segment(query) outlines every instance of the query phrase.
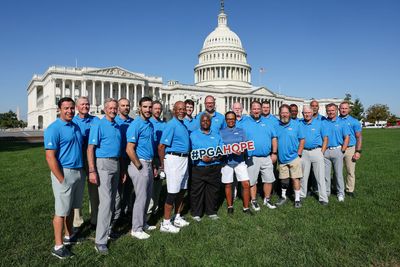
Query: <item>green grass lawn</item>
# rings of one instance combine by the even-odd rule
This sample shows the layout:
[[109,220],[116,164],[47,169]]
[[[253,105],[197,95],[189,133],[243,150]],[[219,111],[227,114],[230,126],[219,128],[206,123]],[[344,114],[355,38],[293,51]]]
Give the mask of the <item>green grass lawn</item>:
[[[77,255],[69,260],[62,261],[49,254],[53,244],[52,219],[54,207],[49,171],[46,164],[42,145],[7,143],[0,143],[0,266],[27,265],[43,266],[48,265],[94,265],[111,266],[130,265],[145,266],[149,265],[198,266],[206,265],[219,266],[295,266],[337,266],[400,265],[400,130],[376,129],[364,130],[362,159],[357,163],[356,199],[346,198],[345,203],[338,203],[333,195],[327,208],[322,206],[312,197],[306,199],[301,209],[294,209],[291,204],[275,210],[263,209],[253,217],[245,217],[241,212],[241,201],[235,201],[236,211],[234,217],[227,217],[225,205],[218,211],[221,219],[217,221],[204,220],[200,223],[193,223],[176,235],[154,232],[150,239],[142,241],[134,239],[127,234],[110,243],[110,254],[106,256],[98,256],[94,249],[94,231],[84,230],[86,240],[71,249]],[[88,219],[88,203],[86,194],[84,214]]]

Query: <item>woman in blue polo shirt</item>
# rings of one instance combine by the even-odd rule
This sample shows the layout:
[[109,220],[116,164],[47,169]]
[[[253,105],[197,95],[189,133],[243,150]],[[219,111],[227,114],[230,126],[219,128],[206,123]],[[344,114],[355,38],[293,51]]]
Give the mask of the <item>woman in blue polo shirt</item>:
[[[219,193],[221,186],[221,164],[220,157],[204,156],[200,159],[193,160],[191,191],[191,210],[194,221],[200,221],[204,211],[211,219],[218,219],[217,212],[217,205]],[[218,132],[215,132],[210,129],[211,125],[211,117],[207,113],[203,113],[200,118],[200,129],[197,130],[191,133],[190,138],[192,149],[192,156],[194,151],[201,149],[211,150],[223,145],[222,139]]]

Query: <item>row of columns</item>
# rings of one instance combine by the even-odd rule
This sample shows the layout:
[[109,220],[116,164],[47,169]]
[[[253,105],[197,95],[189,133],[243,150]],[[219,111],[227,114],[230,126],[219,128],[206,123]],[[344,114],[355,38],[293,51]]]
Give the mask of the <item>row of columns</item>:
[[[75,99],[80,96],[84,96],[89,97],[92,106],[102,106],[105,100],[106,96],[106,84],[108,84],[108,92],[107,97],[112,97],[119,100],[122,96],[128,99],[132,102],[132,107],[137,107],[139,101],[141,97],[146,96],[152,97],[155,100],[161,98],[160,89],[159,87],[154,87],[146,86],[143,84],[136,84],[107,81],[85,80],[81,80],[77,81],[73,80],[71,82],[71,88],[69,92],[67,90],[70,88],[66,88],[66,79],[56,80],[60,87],[56,87],[55,90],[60,89],[60,94],[55,96],[60,98],[65,97],[70,97]],[[115,83],[117,86],[117,92],[114,94]],[[80,88],[76,88],[78,83],[80,84]],[[130,92],[132,87],[133,89],[132,95]],[[76,90],[80,90],[77,93]],[[96,91],[98,93],[96,96]],[[124,93],[122,92],[124,89]]]
[[241,103],[245,111],[246,109],[247,113],[250,113],[250,106],[252,101],[257,101],[262,102],[266,100],[270,102],[271,113],[275,115],[279,113],[279,108],[283,103],[283,101],[281,100],[272,99],[260,97],[246,97],[226,96],[225,99],[226,107],[226,111],[231,110],[232,108],[232,104],[236,102],[237,102]]
[[205,81],[214,80],[227,80],[225,79],[243,81],[251,83],[251,74],[250,70],[246,68],[234,67],[210,67],[208,68],[202,68],[197,70],[196,73],[195,77],[196,83]]

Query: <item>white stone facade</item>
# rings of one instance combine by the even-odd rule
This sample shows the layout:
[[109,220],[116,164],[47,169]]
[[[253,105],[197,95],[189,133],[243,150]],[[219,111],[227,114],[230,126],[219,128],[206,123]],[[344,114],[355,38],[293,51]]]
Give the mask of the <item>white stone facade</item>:
[[[251,101],[256,100],[262,101],[267,100],[271,102],[271,113],[277,114],[279,106],[283,104],[298,104],[300,117],[303,105],[308,104],[311,100],[277,94],[265,87],[251,86],[251,67],[247,62],[247,55],[238,36],[228,28],[227,18],[222,5],[218,18],[218,25],[215,30],[208,35],[198,56],[199,62],[194,69],[194,85],[181,84],[177,81],[170,81],[164,85],[161,77],[146,76],[145,74],[128,71],[120,67],[102,68],[104,69],[86,67],[80,68],[51,66],[43,75],[34,75],[27,88],[28,100],[28,128],[41,129],[45,128],[57,118],[57,101],[63,97],[70,97],[76,99],[80,96],[87,96],[91,104],[91,114],[102,117],[103,104],[105,99],[111,97],[117,99],[123,97],[128,98],[131,102],[132,115],[134,115],[141,97],[148,96],[163,103],[165,117],[170,117],[173,103],[179,100],[192,99],[195,103],[195,113],[204,110],[204,100],[207,95],[215,96],[217,111],[223,113],[229,110],[234,102],[241,102],[244,108],[244,113],[248,113]],[[340,103],[341,99],[320,99],[320,113],[325,115],[325,105],[332,102]]]

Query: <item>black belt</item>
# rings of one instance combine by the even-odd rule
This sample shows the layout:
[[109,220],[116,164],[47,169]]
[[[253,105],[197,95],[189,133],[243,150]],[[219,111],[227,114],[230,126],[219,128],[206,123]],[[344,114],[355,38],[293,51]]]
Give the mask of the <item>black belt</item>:
[[309,151],[319,148],[321,148],[321,146],[316,146],[318,147],[310,148],[304,148],[304,150]]
[[168,152],[165,154],[175,155],[176,156],[183,157],[187,157],[190,155],[187,153],[182,153],[172,152]]

